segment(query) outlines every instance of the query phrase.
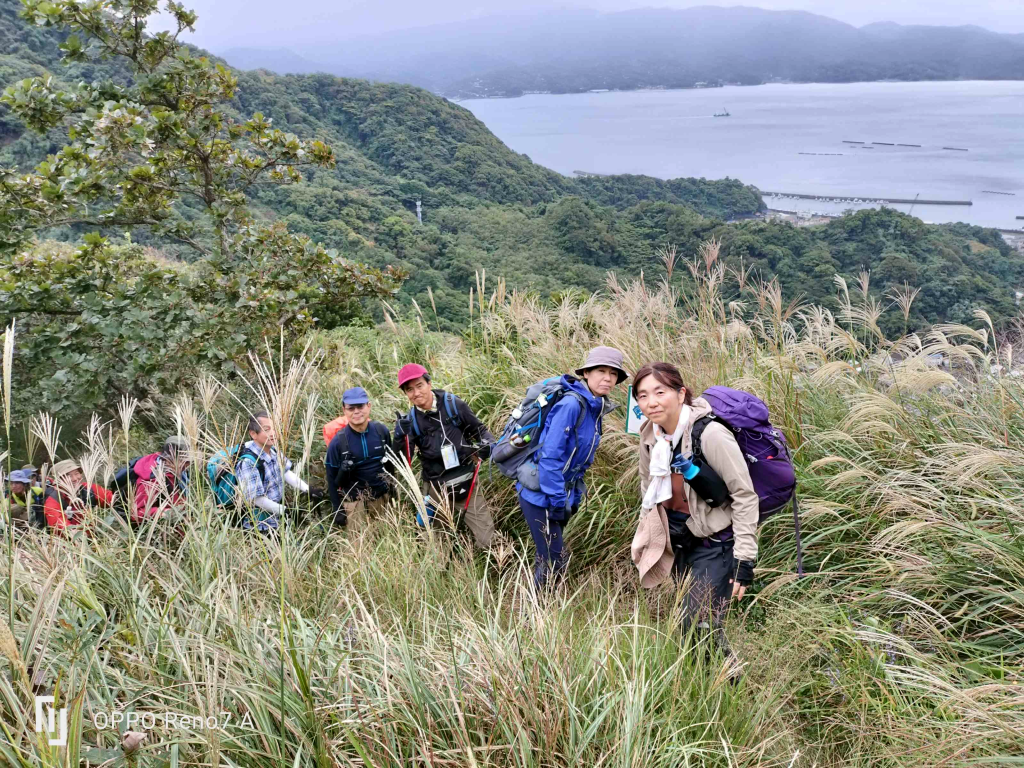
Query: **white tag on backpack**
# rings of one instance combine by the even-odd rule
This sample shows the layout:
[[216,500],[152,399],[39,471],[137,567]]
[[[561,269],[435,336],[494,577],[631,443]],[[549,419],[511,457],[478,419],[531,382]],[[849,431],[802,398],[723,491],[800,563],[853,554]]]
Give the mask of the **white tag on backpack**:
[[456,449],[453,444],[447,443],[442,445],[441,449],[441,453],[445,470],[449,470],[458,467],[460,464]]

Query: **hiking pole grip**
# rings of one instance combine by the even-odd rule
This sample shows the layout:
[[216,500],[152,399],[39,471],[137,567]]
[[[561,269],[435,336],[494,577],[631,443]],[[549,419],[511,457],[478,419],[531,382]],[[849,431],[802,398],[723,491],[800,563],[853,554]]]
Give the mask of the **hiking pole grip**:
[[794,522],[796,542],[797,552],[797,572],[798,578],[802,578],[804,574],[802,563],[802,546],[797,496],[794,492],[792,503],[794,516]]

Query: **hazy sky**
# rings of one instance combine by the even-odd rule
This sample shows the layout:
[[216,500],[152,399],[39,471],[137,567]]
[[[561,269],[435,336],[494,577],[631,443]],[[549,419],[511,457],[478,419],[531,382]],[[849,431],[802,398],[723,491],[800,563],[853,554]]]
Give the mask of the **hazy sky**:
[[803,10],[831,17],[858,26],[877,21],[893,21],[904,24],[958,25],[973,24],[1002,32],[1024,32],[1024,2],[1020,0],[828,0],[761,0],[755,3],[722,2],[717,0],[577,0],[546,2],[531,0],[510,3],[485,2],[472,0],[184,0],[184,5],[200,14],[197,33],[187,39],[195,44],[214,49],[238,46],[271,46],[294,47],[303,41],[325,41],[474,17],[510,13],[542,13],[545,9],[575,7],[609,11],[648,7],[689,7],[695,5],[751,5],[774,10]]

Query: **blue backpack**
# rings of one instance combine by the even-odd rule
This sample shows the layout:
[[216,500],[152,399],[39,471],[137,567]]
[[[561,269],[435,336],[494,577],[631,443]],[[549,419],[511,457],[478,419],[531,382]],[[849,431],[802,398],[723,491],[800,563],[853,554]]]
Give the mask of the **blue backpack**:
[[565,385],[560,376],[542,380],[530,386],[521,402],[513,411],[499,439],[493,444],[490,459],[503,475],[512,479],[520,479],[519,469],[541,446],[540,438],[548,415],[555,404],[567,395],[577,398],[582,406],[575,426],[578,431],[588,412],[588,405],[578,393]]
[[[455,395],[446,391],[442,402],[450,423],[461,430],[463,421],[459,415],[456,403]],[[410,422],[414,436],[418,438],[421,434],[416,413],[416,408],[412,407],[409,412],[408,418]]]
[[237,489],[237,479],[234,472],[235,466],[243,460],[249,460],[255,464],[261,480],[265,481],[265,459],[258,457],[243,443],[220,450],[211,457],[207,464],[207,474],[217,505],[221,507],[233,505]]

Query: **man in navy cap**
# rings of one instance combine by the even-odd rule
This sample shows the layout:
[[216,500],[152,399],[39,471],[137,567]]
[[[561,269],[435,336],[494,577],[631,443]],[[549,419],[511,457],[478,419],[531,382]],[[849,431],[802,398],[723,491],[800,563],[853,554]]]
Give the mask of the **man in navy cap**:
[[371,405],[367,391],[361,387],[353,387],[343,393],[343,409],[348,425],[336,433],[328,447],[325,462],[328,487],[336,524],[346,526],[350,516],[359,524],[367,513],[376,514],[385,503],[390,488],[389,479],[383,467],[385,451],[391,440],[389,429],[384,424],[370,419]]

